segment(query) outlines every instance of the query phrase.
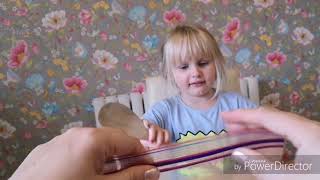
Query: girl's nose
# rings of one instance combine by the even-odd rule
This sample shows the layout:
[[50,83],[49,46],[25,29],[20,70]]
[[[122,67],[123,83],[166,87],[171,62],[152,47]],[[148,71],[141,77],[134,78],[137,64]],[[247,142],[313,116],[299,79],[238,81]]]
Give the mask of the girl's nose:
[[191,73],[192,77],[196,78],[199,77],[201,73],[200,74],[200,70],[197,66],[193,66],[191,69]]

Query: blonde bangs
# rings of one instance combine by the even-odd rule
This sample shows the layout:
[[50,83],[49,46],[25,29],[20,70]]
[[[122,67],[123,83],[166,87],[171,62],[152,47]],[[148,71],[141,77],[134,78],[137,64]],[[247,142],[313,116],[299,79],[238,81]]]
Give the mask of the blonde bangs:
[[204,58],[208,60],[213,60],[219,58],[219,54],[216,54],[216,45],[212,43],[212,38],[202,31],[198,31],[194,29],[183,29],[173,32],[168,41],[165,46],[165,59],[169,60],[171,64],[175,66],[179,64],[182,64],[186,63],[192,59]]

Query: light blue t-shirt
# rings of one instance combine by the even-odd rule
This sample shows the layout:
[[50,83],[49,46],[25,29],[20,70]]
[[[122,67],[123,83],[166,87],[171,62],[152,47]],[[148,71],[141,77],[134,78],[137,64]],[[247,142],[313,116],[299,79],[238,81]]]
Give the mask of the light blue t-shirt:
[[181,138],[191,134],[195,136],[200,133],[206,136],[207,135],[212,133],[217,134],[224,131],[225,129],[223,121],[220,116],[220,112],[229,111],[237,109],[246,109],[255,108],[258,106],[246,98],[236,93],[230,92],[221,92],[218,96],[215,104],[210,108],[206,110],[202,110],[194,109],[187,105],[183,102],[180,96],[174,96],[163,100],[158,102],[151,107],[143,116],[144,119],[149,121],[159,126],[164,129],[168,130],[170,134],[172,142],[178,142]]

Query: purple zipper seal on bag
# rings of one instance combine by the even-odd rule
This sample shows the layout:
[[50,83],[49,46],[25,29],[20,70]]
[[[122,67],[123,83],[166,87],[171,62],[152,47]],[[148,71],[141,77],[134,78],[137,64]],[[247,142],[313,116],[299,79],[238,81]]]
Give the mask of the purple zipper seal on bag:
[[[164,172],[181,168],[187,167],[193,165],[210,161],[226,157],[231,156],[232,150],[242,147],[250,147],[253,149],[272,148],[279,147],[283,147],[284,139],[278,136],[275,138],[270,138],[266,139],[245,141],[240,138],[241,143],[236,143],[226,146],[212,149],[197,153],[182,156],[170,159],[168,158],[164,160],[152,161],[146,161],[146,157],[150,156],[157,157],[163,153],[175,151],[181,151],[181,149],[186,148],[194,147],[197,145],[202,145],[206,143],[210,143],[214,142],[210,138],[202,140],[197,140],[192,142],[170,145],[166,147],[161,148],[145,152],[144,153],[132,156],[115,157],[113,162],[108,162],[105,164],[104,173],[110,173],[122,170],[131,166],[138,165],[151,165],[155,166],[159,168],[160,172]],[[261,133],[257,135],[263,136],[274,135],[270,133]],[[217,139],[221,141],[224,141],[224,139]]]

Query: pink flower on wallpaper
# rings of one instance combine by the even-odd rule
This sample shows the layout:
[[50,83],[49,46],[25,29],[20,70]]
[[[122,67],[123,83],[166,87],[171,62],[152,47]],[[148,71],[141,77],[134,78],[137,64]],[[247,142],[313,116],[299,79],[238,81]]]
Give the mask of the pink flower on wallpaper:
[[17,42],[16,47],[15,47],[10,50],[10,54],[8,64],[7,62],[8,67],[13,69],[18,68],[19,68],[24,64],[26,63],[29,57],[28,47],[27,43],[23,40]]
[[80,23],[83,25],[88,25],[92,24],[92,16],[91,12],[85,9],[82,9],[78,16],[80,20]]
[[136,57],[136,61],[141,62],[146,61],[148,56],[148,54],[146,53],[141,53]]
[[222,4],[225,6],[228,6],[229,4],[229,0],[222,0]]
[[99,97],[106,97],[106,93],[102,90],[100,91],[99,91],[98,95],[99,93]]
[[5,162],[2,160],[0,160],[0,169],[3,169],[5,166]]
[[70,78],[65,78],[63,81],[64,86],[68,93],[74,94],[78,94],[82,92],[87,86],[88,84],[86,80],[79,76],[74,76]]
[[186,20],[186,16],[185,15],[181,10],[173,9],[169,11],[164,12],[163,18],[164,22],[170,25],[172,25],[184,22]]
[[227,25],[225,30],[223,34],[223,42],[226,43],[233,43],[235,39],[239,36],[240,32],[240,20],[237,18],[233,18]]
[[302,69],[301,65],[297,64],[295,65],[296,73],[301,74],[302,73]]
[[26,132],[23,134],[23,138],[26,139],[31,139],[32,137],[32,133],[30,132]]
[[247,31],[250,30],[251,26],[251,22],[248,21],[244,23],[243,28],[246,32]]
[[267,8],[273,5],[274,4],[274,0],[254,0],[254,5],[258,7],[265,8]]
[[286,55],[281,52],[277,51],[274,52],[270,53],[269,52],[266,56],[266,59],[267,63],[273,67],[274,68],[278,67],[284,63],[287,59]]
[[295,0],[287,0],[287,4],[291,5],[295,3]]
[[124,63],[124,65],[123,66],[126,71],[131,72],[132,70],[132,65],[128,63]]
[[208,4],[212,2],[212,0],[198,0],[201,2],[205,4]]
[[37,122],[36,127],[36,128],[40,129],[44,129],[48,127],[48,122],[44,120],[41,120]]
[[145,84],[140,82],[141,83],[134,84],[136,85],[132,88],[131,92],[137,92],[141,94],[145,91]]
[[103,31],[99,33],[101,40],[106,41],[108,40],[108,36],[107,32]]
[[21,8],[17,9],[17,11],[15,12],[15,16],[27,16],[28,12],[28,9],[26,8]]
[[31,48],[33,53],[37,55],[38,53],[39,55],[40,50],[39,52],[39,47],[37,43],[32,43],[32,47]]
[[302,17],[307,18],[308,18],[309,14],[307,11],[303,10],[300,11],[302,12],[300,12]]
[[11,22],[9,19],[7,19],[0,17],[0,23],[4,25],[5,26],[11,26],[12,23]]
[[290,97],[290,103],[293,105],[298,105],[300,103],[301,99],[301,98],[298,92],[294,91],[290,94],[289,99]]

